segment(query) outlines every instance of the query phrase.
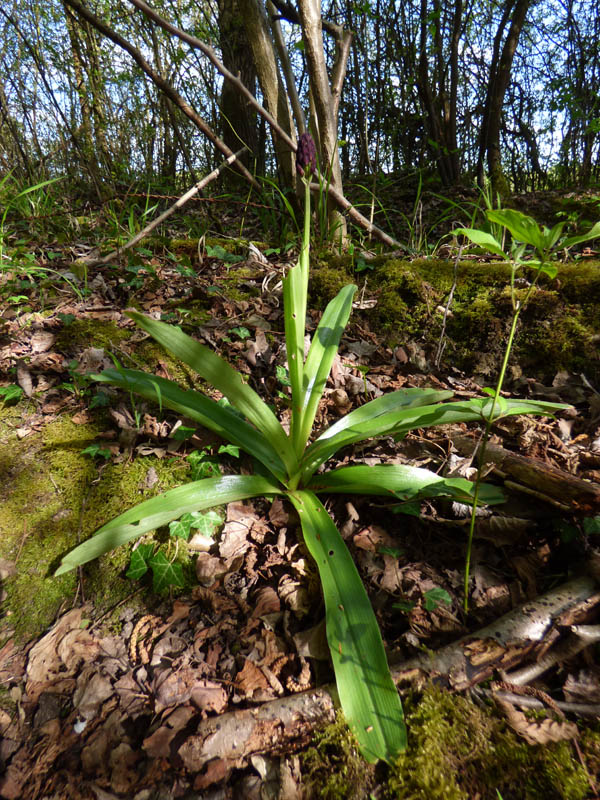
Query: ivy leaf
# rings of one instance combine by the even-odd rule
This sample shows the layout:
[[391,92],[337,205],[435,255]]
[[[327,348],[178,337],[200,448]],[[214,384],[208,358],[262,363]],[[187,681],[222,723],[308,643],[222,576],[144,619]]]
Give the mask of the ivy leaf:
[[169,524],[169,529],[171,537],[178,537],[188,541],[191,529],[198,529],[205,537],[212,537],[215,531],[223,522],[221,515],[214,511],[209,511],[205,513],[194,511],[182,515],[179,519],[174,521]]
[[148,570],[148,561],[151,557],[155,546],[151,543],[144,544],[142,543],[131,553],[130,565],[125,576],[132,580],[139,580]]
[[179,588],[183,588],[184,584],[183,571],[180,564],[169,562],[164,553],[159,550],[148,562],[153,574],[153,590],[158,594],[165,592],[169,587],[173,586]]
[[190,464],[190,470],[191,478],[195,481],[220,476],[222,473],[220,466],[216,461],[207,456],[205,450],[191,452],[187,459]]
[[174,441],[183,441],[193,436],[195,432],[195,428],[186,427],[186,426],[181,425],[171,433],[170,436]]
[[227,445],[221,445],[218,450],[218,454],[226,454],[239,459],[240,448],[231,444]]
[[223,523],[223,519],[220,514],[214,511],[209,511],[205,513],[199,512],[191,512],[194,519],[190,526],[190,527],[198,530],[203,536],[212,537],[219,526]]
[[178,537],[183,539],[186,541],[189,539],[191,524],[193,520],[192,514],[197,512],[193,512],[182,515],[179,519],[174,521],[169,524],[170,537]]
[[244,325],[239,327],[235,327],[230,329],[230,333],[236,334],[240,338],[243,340],[250,337],[251,335],[250,331]]
[[596,535],[600,534],[600,516],[596,516],[596,517],[584,519],[583,526],[584,532],[588,535]]
[[442,602],[448,605],[451,604],[452,600],[448,592],[440,587],[434,587],[434,588],[424,593],[425,603],[425,610],[431,611],[438,607]]
[[9,405],[18,402],[23,395],[23,391],[20,386],[16,385],[10,385],[8,386],[0,387],[0,397],[5,405]]
[[277,379],[282,385],[288,387],[292,385],[289,378],[289,373],[286,367],[280,365],[276,365],[276,375]]

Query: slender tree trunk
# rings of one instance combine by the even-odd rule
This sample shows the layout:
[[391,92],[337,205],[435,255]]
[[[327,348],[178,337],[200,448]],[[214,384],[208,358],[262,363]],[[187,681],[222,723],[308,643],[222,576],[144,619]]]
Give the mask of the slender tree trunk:
[[[220,101],[220,107],[222,119],[221,126],[223,139],[229,148],[235,151],[243,144],[249,149],[242,154],[242,161],[248,168],[256,162],[258,172],[264,172],[264,154],[258,150],[258,133],[256,112],[240,96],[236,88],[228,81],[223,81]],[[256,91],[256,75],[250,42],[248,38],[240,3],[235,0],[218,0],[218,18],[220,47],[224,66],[239,77],[253,95]]]
[[[491,67],[481,135],[478,174],[479,184],[483,185],[483,167],[484,157],[487,157],[487,165],[493,191],[505,196],[509,193],[507,182],[502,170],[500,142],[502,111],[505,96],[510,80],[512,64],[525,18],[533,0],[510,0],[505,7],[502,20],[495,38],[494,47],[494,56]],[[503,45],[499,44],[509,17],[510,25]]]
[[[341,193],[342,189],[342,180],[338,146],[337,127],[334,100],[328,79],[323,42],[320,6],[316,0],[299,0],[298,5],[299,14],[302,26],[306,60],[308,69],[310,86],[317,119],[322,172],[329,177],[331,185]],[[346,241],[347,231],[345,219],[334,202],[328,197],[328,223],[330,231],[335,231],[336,238]]]
[[[291,111],[288,102],[284,84],[277,65],[274,46],[264,8],[258,0],[239,0],[240,9],[243,16],[248,39],[251,45],[256,71],[263,95],[265,108],[294,142],[295,135]],[[295,154],[272,129],[273,141],[283,184],[295,188],[296,183],[295,164]]]

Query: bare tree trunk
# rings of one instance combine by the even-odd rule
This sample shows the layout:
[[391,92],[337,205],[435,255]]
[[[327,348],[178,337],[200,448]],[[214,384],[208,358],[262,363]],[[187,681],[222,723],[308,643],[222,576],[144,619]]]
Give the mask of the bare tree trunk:
[[[218,21],[221,52],[224,66],[239,77],[243,84],[254,94],[256,89],[256,72],[252,55],[251,43],[248,38],[243,16],[241,4],[235,0],[218,0]],[[222,134],[224,142],[233,150],[239,148],[242,142],[248,149],[243,152],[241,160],[248,168],[255,159],[258,172],[264,172],[264,154],[259,151],[258,140],[257,115],[253,108],[241,99],[237,90],[229,81],[224,81],[221,92],[220,105],[222,120]]]
[[[336,110],[328,77],[324,53],[320,7],[316,0],[299,0],[298,7],[303,33],[305,52],[309,75],[310,88],[315,106],[319,129],[319,143],[321,159],[321,172],[327,175],[333,188],[342,192],[342,178],[338,147]],[[335,231],[335,236],[343,241],[347,239],[347,228],[345,219],[336,206],[329,198],[328,223],[330,232]]]
[[[421,0],[421,11],[418,72],[418,89],[420,98],[426,112],[426,121],[429,137],[432,142],[432,154],[436,162],[442,182],[447,186],[455,184],[460,175],[460,159],[458,153],[457,135],[458,51],[463,12],[463,0],[455,0],[451,16],[452,22],[449,34],[449,87],[447,74],[446,51],[442,26],[442,8],[440,0],[433,0],[433,15],[428,13],[428,0]],[[431,66],[428,54],[428,41],[431,25],[433,25],[433,55]]]
[[[215,133],[201,116],[193,110],[181,95],[161,76],[152,68],[137,49],[76,0],[64,0],[67,4],[101,33],[129,53],[141,69],[153,82],[195,125],[227,158],[234,154]],[[256,180],[243,165],[236,161],[236,165],[249,182],[258,188]]]
[[[291,111],[288,102],[284,84],[277,65],[274,46],[264,8],[258,0],[238,0],[242,11],[248,39],[251,44],[256,69],[266,108],[289,137],[295,142],[295,135]],[[284,185],[294,188],[296,183],[294,151],[278,136],[276,131],[272,129],[272,134],[278,165]]]
[[[483,186],[483,161],[487,158],[488,173],[492,184],[492,190],[503,195],[508,195],[508,186],[502,170],[500,146],[500,138],[502,109],[511,74],[512,63],[526,15],[533,0],[508,0],[494,42],[494,54],[491,66],[481,132],[478,168],[478,182]],[[502,47],[501,42],[504,30],[512,13],[510,26]]]

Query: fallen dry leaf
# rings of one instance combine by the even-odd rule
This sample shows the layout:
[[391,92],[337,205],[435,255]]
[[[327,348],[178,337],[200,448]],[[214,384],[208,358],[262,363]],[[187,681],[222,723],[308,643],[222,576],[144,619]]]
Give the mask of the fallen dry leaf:
[[510,725],[514,731],[532,745],[540,744],[545,745],[551,742],[557,742],[576,738],[578,734],[577,725],[566,721],[558,721],[548,718],[540,721],[529,719],[524,713],[517,711],[513,705],[504,699],[494,695],[494,699],[505,715]]

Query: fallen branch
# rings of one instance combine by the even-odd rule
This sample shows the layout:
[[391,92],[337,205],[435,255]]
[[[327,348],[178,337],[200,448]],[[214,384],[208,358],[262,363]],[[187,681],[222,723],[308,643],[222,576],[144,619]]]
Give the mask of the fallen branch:
[[[505,669],[517,663],[537,648],[541,648],[558,633],[558,626],[564,623],[569,625],[586,615],[600,603],[600,594],[595,593],[596,585],[592,578],[582,577],[569,582],[532,602],[528,602],[514,609],[492,624],[434,653],[423,655],[397,665],[391,672],[395,682],[404,682],[416,677],[443,677],[453,689],[463,689],[487,678],[497,669]],[[207,768],[206,778],[242,765],[245,759],[258,752],[283,753],[290,745],[308,741],[317,727],[332,722],[335,718],[336,701],[335,686],[330,685],[291,696],[267,702],[256,708],[247,709],[201,720],[194,734],[188,737],[177,751],[189,771],[198,773]],[[196,788],[202,788],[201,775]]]
[[[509,451],[498,445],[487,443],[485,461],[494,465],[495,471],[504,479],[506,488],[517,490],[537,498],[562,510],[590,515],[598,513],[600,509],[600,486],[572,475],[567,472],[536,459],[526,457]],[[479,442],[466,436],[455,436],[452,443],[462,455],[479,455]]]
[[114,250],[107,255],[99,258],[94,253],[77,260],[78,263],[90,266],[108,263],[119,256],[120,254],[134,246],[176,211],[184,205],[195,195],[214,179],[228,166],[239,158],[247,147],[243,147],[236,153],[231,155],[215,169],[194,185],[171,206],[139,232],[125,244]]

